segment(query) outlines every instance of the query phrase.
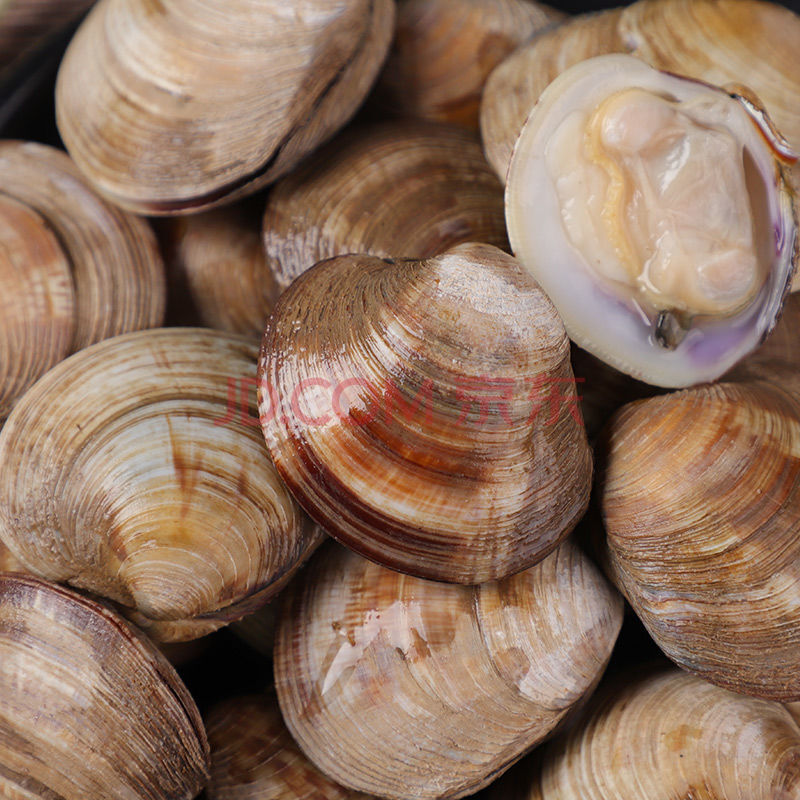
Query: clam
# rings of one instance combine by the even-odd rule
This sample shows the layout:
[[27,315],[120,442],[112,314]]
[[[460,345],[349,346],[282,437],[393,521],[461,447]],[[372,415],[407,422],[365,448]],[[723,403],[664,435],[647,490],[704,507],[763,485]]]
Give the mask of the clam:
[[376,103],[402,115],[464,125],[477,130],[481,93],[485,82],[492,69],[521,44],[538,32],[564,18],[564,13],[532,0],[401,0],[398,6],[395,40],[375,91]]
[[547,31],[520,48],[494,71],[486,83],[481,109],[481,128],[489,162],[503,178],[506,174],[513,147],[528,114],[546,86],[564,70],[582,60],[607,53],[629,53],[662,70],[698,79],[716,85],[745,84],[758,96],[779,129],[794,147],[800,150],[800,76],[796,68],[796,55],[800,47],[800,18],[786,7],[761,0],[640,0],[625,8],[575,18],[552,31]]
[[586,510],[592,465],[569,362],[569,343],[552,304],[511,257],[489,245],[465,244],[429,260],[392,260],[366,256],[343,256],[318,263],[282,295],[265,331],[259,368],[260,421],[277,470],[301,505],[329,534],[361,554],[390,568],[435,580],[474,584],[520,571],[545,557],[571,530]]
[[0,5],[0,72],[23,57],[34,48],[64,27],[74,21],[92,5],[95,0],[4,0]]
[[74,161],[102,194],[117,203],[140,213],[163,214],[193,211],[249,194],[286,173],[347,121],[367,94],[388,51],[394,24],[394,0],[295,0],[171,0],[168,4],[146,0],[100,0],[72,41],[60,68],[56,90],[58,129]]
[[471,587],[432,582],[395,573],[340,548],[319,554],[308,567],[307,580],[289,587],[276,635],[275,678],[281,709],[288,728],[309,759],[330,778],[350,788],[388,798],[460,798],[488,784],[529,749],[544,739],[595,686],[608,660],[621,624],[622,603],[587,558],[568,541],[540,564],[505,580]]
[[5,545],[0,540],[0,572],[18,572],[25,571],[21,564],[17,561]]
[[321,259],[352,253],[367,253],[375,256],[426,258],[465,242],[478,241],[508,249],[503,211],[502,187],[486,163],[477,139],[469,132],[450,126],[418,122],[397,122],[363,127],[346,133],[276,185],[270,193],[264,218],[264,238],[268,263],[282,289],[300,274]]
[[783,701],[800,700],[800,458],[796,447],[800,437],[800,403],[780,388],[764,382],[708,385],[630,404],[613,417],[600,455],[599,494],[607,537],[606,556],[609,572],[659,647],[678,665],[720,686],[745,694]]
[[[516,800],[607,800],[635,797],[639,800],[660,800],[674,798],[745,800],[794,800],[800,797],[800,730],[780,704],[736,695],[673,669],[636,675],[623,684],[621,680],[593,698],[591,712],[569,734],[547,746],[539,759],[516,771]],[[488,796],[497,800],[508,800],[509,794],[502,782]]]
[[164,329],[119,336],[81,351],[53,368],[30,389],[13,411],[0,434],[0,537],[25,568],[43,577],[93,592],[116,602],[159,639],[193,639],[256,609],[278,591],[321,538],[283,487],[265,449],[254,410],[255,347],[241,337],[198,329]]
[[0,695],[3,699],[0,715],[0,796],[14,800],[110,800],[189,800],[197,795],[208,778],[209,752],[202,721],[193,700],[169,663],[143,635],[107,608],[76,593],[30,576],[0,574]]
[[166,290],[163,264],[152,232],[144,221],[110,206],[93,192],[64,153],[38,143],[0,142],[0,170],[3,180],[0,208],[0,369],[0,421],[8,414],[15,401],[39,376],[70,353],[117,334],[160,325],[164,315]]
[[796,721],[800,724],[800,703],[791,703],[787,705],[789,711],[794,717]]
[[312,797],[316,800],[369,800],[369,796],[343,788],[327,778],[308,761],[292,738],[283,722],[274,690],[264,694],[239,697],[225,701],[214,708],[206,719],[211,750],[211,779],[206,792],[209,800],[301,800]]
[[790,157],[789,149],[754,102],[702,83],[655,70],[632,56],[616,54],[583,61],[560,75],[543,93],[520,135],[507,177],[506,212],[512,251],[552,299],[573,341],[617,369],[647,383],[667,387],[681,387],[718,378],[763,341],[774,326],[794,272],[798,237],[792,194],[782,178],[782,159]]
[[262,336],[266,320],[273,307],[278,291],[274,276],[267,265],[260,230],[261,209],[249,202],[193,215],[160,220],[157,226],[172,290],[172,313],[182,320],[186,317],[207,327],[241,334],[258,340]]

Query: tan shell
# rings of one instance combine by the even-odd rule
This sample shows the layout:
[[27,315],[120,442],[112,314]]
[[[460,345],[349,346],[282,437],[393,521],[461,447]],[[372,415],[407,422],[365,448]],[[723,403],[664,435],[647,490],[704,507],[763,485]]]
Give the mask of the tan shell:
[[178,319],[244,335],[259,340],[278,293],[276,282],[266,262],[260,227],[261,209],[249,202],[190,216],[160,220],[157,226],[171,284],[171,313]]
[[134,611],[134,619],[161,639],[194,638],[254,610],[278,591],[321,538],[283,487],[265,449],[253,411],[256,349],[246,339],[199,329],[163,329],[117,337],[76,354],[53,369],[31,389],[13,411],[0,435],[0,536],[16,557],[35,574],[100,594]]
[[77,18],[91,6],[94,0],[0,0],[0,73],[10,65],[18,61],[38,45],[43,44],[48,38]]
[[[166,287],[163,264],[152,232],[145,221],[110,206],[91,190],[65,153],[37,143],[0,142],[0,168],[3,196],[0,214],[3,218],[4,255],[0,260],[0,420],[23,391],[49,368],[70,353],[120,333],[158,326],[163,320],[166,301]],[[19,251],[21,230],[28,252]],[[8,260],[13,251],[16,267]]]
[[706,81],[715,85],[746,84],[761,100],[778,129],[796,149],[800,149],[800,74],[796,67],[796,55],[800,48],[800,18],[785,7],[762,0],[641,0],[625,8],[575,19],[520,48],[492,74],[486,84],[481,111],[481,128],[488,159],[499,175],[505,177],[514,143],[529,113],[544,88],[567,67],[593,56],[616,52],[629,52],[659,69]]
[[789,711],[793,716],[800,726],[800,703],[791,703],[787,705]]
[[30,208],[5,195],[0,195],[0,422],[7,416],[16,400],[41,374],[67,356],[75,325],[75,296],[70,275],[70,265],[57,239],[40,215]]
[[586,59],[605,53],[627,51],[617,31],[622,9],[611,10],[575,17],[540,35],[516,50],[493,71],[486,82],[480,109],[480,125],[484,149],[487,159],[501,180],[505,182],[515,143],[531,110],[541,94],[553,79],[570,67]]
[[282,289],[288,286],[296,277],[322,259],[350,253],[367,253],[375,256],[421,258],[433,256],[464,242],[479,241],[508,250],[503,207],[503,190],[485,160],[475,135],[450,126],[418,122],[393,122],[346,132],[309,162],[276,185],[270,194],[264,218],[264,237],[268,263]]
[[0,541],[0,572],[21,572],[25,570],[22,566],[3,543],[4,542]]
[[178,213],[203,208],[250,193],[283,175],[351,118],[372,85],[390,44],[394,15],[394,0],[293,0],[170,0],[169,4],[147,0],[100,0],[71,43],[59,72],[56,95],[58,128],[70,154],[99,191],[120,205],[148,214]]
[[282,295],[265,333],[259,368],[260,415],[267,443],[279,473],[304,508],[328,533],[366,557],[391,568],[436,580],[473,584],[507,576],[543,559],[574,527],[587,507],[592,460],[577,402],[566,335],[551,303],[511,257],[489,245],[465,244],[427,261],[393,261],[365,256],[342,257],[319,263]]
[[402,0],[398,5],[395,40],[373,97],[378,104],[401,115],[464,125],[477,131],[481,93],[488,75],[505,57],[534,34],[565,17],[564,13],[532,0]]
[[537,566],[501,582],[468,587],[426,581],[391,572],[342,549],[323,552],[308,567],[308,580],[290,587],[276,637],[275,672],[278,695],[286,724],[308,757],[330,777],[352,788],[390,798],[458,798],[484,787],[525,752],[546,737],[599,680],[621,626],[622,604],[595,568],[569,541]]
[[800,700],[800,487],[797,478],[800,462],[796,444],[800,437],[800,405],[787,394],[765,383],[704,386],[631,404],[616,414],[609,427],[599,491],[607,535],[607,560],[613,578],[661,649],[678,665],[724,687],[746,694],[785,701]]
[[78,800],[191,800],[207,781],[209,752],[203,725],[193,700],[175,672],[154,645],[110,610],[73,592],[32,577],[0,574],[0,695],[4,699],[0,719],[0,796],[6,798]]
[[[624,684],[620,681],[592,700],[592,711],[571,733],[547,746],[536,764],[534,759],[514,776],[519,788],[516,800],[608,800],[612,798],[721,800],[795,800],[800,797],[800,730],[779,704],[736,695],[676,670],[630,677]],[[509,800],[502,781],[488,796],[493,800]]]
[[237,698],[223,702],[213,709],[207,719],[208,733],[211,746],[211,779],[206,792],[209,800],[356,800],[369,800],[370,796],[343,788],[327,778],[311,764],[291,737],[283,722],[274,690],[265,694]]

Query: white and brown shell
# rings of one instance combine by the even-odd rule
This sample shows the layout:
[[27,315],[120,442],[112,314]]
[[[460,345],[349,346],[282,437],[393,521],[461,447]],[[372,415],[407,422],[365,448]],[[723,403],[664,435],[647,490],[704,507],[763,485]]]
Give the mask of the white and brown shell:
[[0,796],[14,800],[107,800],[114,798],[137,800],[192,800],[206,783],[209,767],[209,750],[202,721],[193,700],[172,667],[149,640],[109,609],[72,591],[29,576],[0,574],[0,695],[3,699],[0,715]]
[[537,566],[503,581],[468,587],[422,580],[392,572],[343,549],[321,551],[308,568],[308,579],[289,588],[276,636],[275,667],[276,684],[284,721],[306,755],[328,776],[348,787],[388,798],[459,798],[485,786],[532,747],[544,739],[599,681],[622,622],[622,604],[594,566],[569,541]]
[[390,45],[394,21],[394,0],[293,0],[171,0],[167,3],[147,0],[100,0],[72,41],[60,68],[56,90],[58,128],[69,152],[85,175],[108,198],[139,213],[158,214],[190,212],[248,194],[286,173],[350,119],[370,88]]
[[286,288],[296,277],[322,259],[358,252],[383,257],[426,258],[465,242],[479,241],[508,250],[503,209],[503,189],[485,160],[476,136],[454,126],[410,121],[378,124],[348,131],[272,188],[264,216],[264,238],[268,264],[281,288]]
[[489,794],[490,800],[507,800],[513,791],[514,800],[611,800],[616,798],[710,800],[797,800],[800,796],[800,729],[778,703],[740,696],[673,669],[630,676],[624,684],[620,679],[591,700],[591,711],[569,734],[546,746],[539,757],[515,771],[513,786],[504,779]]
[[544,558],[575,526],[587,507],[592,459],[577,402],[566,335],[551,303],[510,256],[488,245],[464,244],[432,259],[395,261],[366,256],[345,256],[321,262],[301,277],[281,297],[265,332],[259,368],[260,421],[277,470],[301,505],[333,537],[363,555],[393,569],[436,580],[475,584],[516,573]]
[[6,416],[16,400],[39,376],[67,355],[91,344],[122,333],[156,326],[162,323],[167,299],[163,264],[154,237],[146,222],[106,204],[87,184],[65,153],[37,143],[0,141],[0,173],[3,177],[0,211],[0,344],[0,420]]
[[661,649],[680,666],[712,682],[741,693],[783,701],[800,700],[800,457],[796,448],[800,437],[800,404],[773,384],[755,383],[709,385],[637,402],[624,407],[610,422],[604,449],[599,453],[600,499],[607,536],[606,557],[610,574]]
[[254,408],[255,346],[240,337],[199,329],[162,329],[131,334],[102,342],[67,359],[43,377],[14,409],[0,435],[0,537],[24,567],[41,576],[100,594],[123,606],[158,638],[169,640],[199,637],[253,610],[278,591],[321,538],[282,485],[264,447]]

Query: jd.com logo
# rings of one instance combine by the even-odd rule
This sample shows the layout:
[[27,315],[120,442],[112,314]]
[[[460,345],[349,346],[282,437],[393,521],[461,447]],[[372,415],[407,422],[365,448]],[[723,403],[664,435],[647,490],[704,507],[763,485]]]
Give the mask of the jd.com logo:
[[[428,421],[446,418],[449,426],[471,426],[541,422],[547,425],[555,425],[567,416],[581,423],[577,386],[584,378],[532,377],[524,381],[485,376],[459,380],[444,393],[436,389],[430,378],[417,386],[373,382],[365,378],[351,377],[335,381],[320,377],[304,379],[279,395],[274,386],[263,383],[261,395],[261,422],[269,422],[279,413],[281,422],[292,420],[306,426],[325,426],[334,421],[346,424],[367,424],[377,418]],[[257,382],[255,378],[232,379],[228,379],[227,414],[214,420],[217,426],[234,422],[252,426],[260,425],[255,412]]]

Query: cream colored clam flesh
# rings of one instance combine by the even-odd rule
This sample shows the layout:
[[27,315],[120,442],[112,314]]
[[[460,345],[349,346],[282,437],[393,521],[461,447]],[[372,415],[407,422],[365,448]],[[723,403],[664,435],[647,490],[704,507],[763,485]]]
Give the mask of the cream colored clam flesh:
[[681,386],[714,379],[759,344],[773,326],[793,269],[795,225],[790,194],[784,187],[777,156],[789,157],[786,146],[754,103],[711,86],[657,71],[631,56],[609,55],[582,62],[559,76],[543,94],[518,140],[509,172],[506,198],[509,233],[514,251],[553,299],[573,340],[622,371],[656,385]]

